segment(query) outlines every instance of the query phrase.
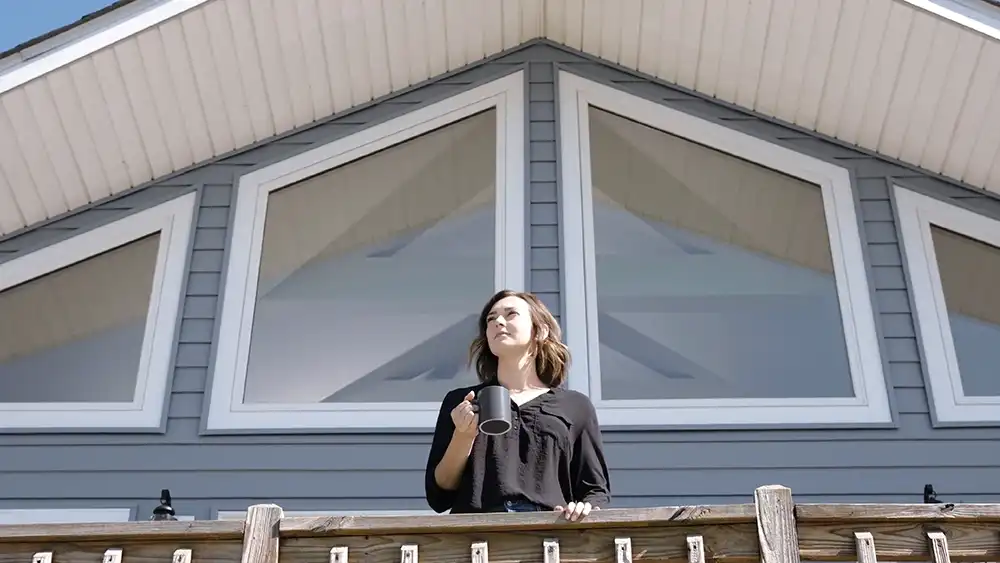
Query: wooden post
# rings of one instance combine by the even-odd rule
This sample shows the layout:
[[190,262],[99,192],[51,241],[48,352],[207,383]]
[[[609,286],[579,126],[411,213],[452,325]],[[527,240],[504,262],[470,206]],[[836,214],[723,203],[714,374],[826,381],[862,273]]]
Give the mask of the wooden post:
[[244,537],[241,563],[278,563],[279,545],[279,531],[280,521],[283,516],[283,511],[280,506],[269,504],[251,506],[248,511],[244,531]]
[[755,490],[755,502],[761,563],[800,563],[798,539],[794,511],[794,505],[790,488],[778,485],[761,486]]

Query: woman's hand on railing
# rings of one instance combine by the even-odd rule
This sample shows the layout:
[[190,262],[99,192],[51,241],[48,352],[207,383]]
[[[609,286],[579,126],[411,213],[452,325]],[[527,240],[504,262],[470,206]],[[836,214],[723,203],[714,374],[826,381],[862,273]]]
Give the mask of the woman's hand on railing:
[[592,506],[590,502],[570,502],[567,507],[557,506],[554,510],[562,512],[567,520],[574,521],[580,520],[590,514],[591,510],[600,510],[600,508]]

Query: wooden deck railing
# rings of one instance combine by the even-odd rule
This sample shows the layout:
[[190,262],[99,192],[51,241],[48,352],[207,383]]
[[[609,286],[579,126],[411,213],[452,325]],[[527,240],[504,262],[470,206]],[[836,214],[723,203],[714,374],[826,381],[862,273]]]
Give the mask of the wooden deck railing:
[[790,489],[778,485],[756,489],[753,504],[617,509],[594,512],[582,522],[567,522],[553,513],[450,515],[419,517],[282,517],[282,509],[275,505],[256,505],[249,508],[246,521],[137,522],[124,524],[23,525],[0,526],[0,563],[189,563],[196,562],[287,563],[475,563],[536,561],[545,563],[659,561],[702,563],[713,560],[724,563],[798,563],[802,561],[890,561],[977,562],[1000,561],[1000,504],[794,504]]

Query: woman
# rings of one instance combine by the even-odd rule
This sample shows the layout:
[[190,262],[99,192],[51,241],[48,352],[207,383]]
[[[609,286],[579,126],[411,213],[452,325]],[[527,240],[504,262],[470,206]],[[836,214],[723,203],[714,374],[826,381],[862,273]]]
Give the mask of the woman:
[[[532,294],[503,290],[494,295],[485,305],[478,320],[478,335],[471,345],[470,358],[476,369],[481,384],[451,391],[443,399],[426,467],[425,484],[427,501],[436,512],[515,512],[556,510],[575,522],[610,501],[609,479],[595,409],[586,395],[560,387],[569,370],[569,351],[561,341],[561,328],[543,303]],[[510,390],[512,427],[505,435],[493,436],[478,433],[479,419],[472,402],[482,387],[499,384]]]

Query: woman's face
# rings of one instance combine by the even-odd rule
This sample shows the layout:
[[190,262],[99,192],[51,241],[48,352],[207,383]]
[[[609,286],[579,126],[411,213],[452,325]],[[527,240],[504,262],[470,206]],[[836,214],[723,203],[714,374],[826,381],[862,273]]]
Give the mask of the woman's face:
[[529,304],[519,297],[509,296],[498,301],[492,308],[487,316],[486,335],[490,350],[498,357],[522,355],[531,343],[533,329]]

